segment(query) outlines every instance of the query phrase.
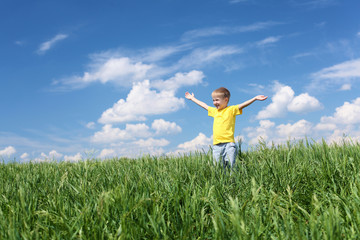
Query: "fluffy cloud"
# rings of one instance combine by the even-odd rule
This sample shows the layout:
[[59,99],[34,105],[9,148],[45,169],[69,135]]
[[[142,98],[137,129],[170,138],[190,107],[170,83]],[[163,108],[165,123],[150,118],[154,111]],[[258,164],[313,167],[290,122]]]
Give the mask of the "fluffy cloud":
[[286,86],[279,83],[275,82],[274,90],[275,94],[272,98],[272,102],[263,110],[260,111],[257,116],[257,119],[261,119],[281,117],[285,116],[288,111],[298,113],[306,113],[322,109],[322,105],[316,98],[311,96],[306,93],[301,94],[295,97],[294,96],[295,94],[293,90],[290,86]]
[[308,93],[303,93],[298,96],[294,97],[288,105],[287,108],[290,112],[301,113],[305,113],[314,111],[322,109],[322,106],[320,102],[314,97],[308,95]]
[[164,90],[159,92],[150,89],[150,82],[147,80],[144,81],[136,84],[135,83],[132,89],[128,95],[126,100],[121,99],[110,108],[104,112],[99,120],[99,122],[104,124],[117,123],[132,121],[146,121],[146,115],[152,115],[163,114],[176,111],[185,106],[184,99],[175,97],[175,92],[170,90]]
[[173,122],[169,122],[162,119],[157,119],[153,121],[151,128],[155,130],[156,132],[156,134],[171,134],[178,133],[182,131],[181,127],[177,125],[177,124]]
[[253,128],[255,127],[249,127],[244,129],[245,132],[247,132],[247,135],[250,140],[249,139],[249,144],[254,145],[258,143],[260,139],[267,141],[271,139],[269,138],[274,136],[273,130],[275,125],[275,123],[269,120],[262,120],[260,121],[259,122],[259,127]]
[[50,40],[45,42],[41,44],[37,51],[38,54],[43,54],[49,50],[58,42],[67,38],[69,36],[65,34],[58,34]]
[[102,64],[92,72],[85,72],[84,76],[82,77],[82,81],[87,82],[99,81],[105,83],[110,81],[114,81],[122,85],[127,85],[128,81],[132,82],[142,80],[146,77],[146,73],[153,67],[147,64],[143,64],[142,62],[134,62],[129,58],[123,57],[121,58],[109,58],[106,62]]
[[294,92],[291,87],[287,86],[285,86],[277,82],[275,82],[275,84],[274,89],[276,93],[275,94],[272,98],[272,103],[271,103],[263,110],[258,113],[257,118],[258,119],[264,119],[268,118],[281,117],[285,115],[287,108],[294,96]]
[[60,153],[59,154],[56,150],[52,150],[51,152],[50,150],[48,157],[54,159],[58,159],[62,157],[64,155]]
[[151,138],[144,140],[145,139],[140,139],[140,140],[133,142],[136,144],[142,147],[148,147],[146,148],[152,147],[150,148],[156,147],[160,147],[167,146],[170,142],[165,139],[156,139]]
[[314,124],[304,119],[298,121],[292,124],[288,123],[284,124],[275,125],[275,123],[268,120],[261,120],[258,127],[249,127],[244,129],[249,139],[249,144],[257,144],[261,138],[269,142],[279,143],[283,143],[288,140],[299,139],[309,136],[314,139],[319,139],[323,138],[329,142],[342,142],[345,135],[346,136],[350,136],[354,140],[360,141],[360,97],[350,102],[346,102],[341,106],[336,108],[332,116],[322,116],[318,124]]
[[53,150],[48,153],[50,154],[45,154],[43,151],[40,155],[40,157],[35,158],[34,161],[37,162],[43,162],[56,161],[60,160],[60,158],[64,155],[60,153],[59,153],[55,150]]
[[66,155],[64,156],[64,160],[68,162],[77,162],[81,160],[82,160],[82,155],[79,153],[76,154],[71,156]]
[[[131,53],[128,51],[128,56],[122,55],[125,50],[121,53],[117,50],[108,51],[92,55],[87,71],[80,75],[75,75],[62,79],[53,81],[54,87],[58,90],[63,90],[83,88],[93,82],[108,83],[112,83],[121,86],[130,87],[134,84],[147,79],[152,81],[174,73],[177,71],[186,71],[220,60],[225,57],[241,53],[244,51],[240,48],[235,46],[218,46],[195,48],[193,45],[185,44],[178,46],[168,46],[149,49],[144,49]],[[170,79],[170,81],[164,82],[164,86],[171,87],[178,83],[178,79]],[[185,81],[192,81],[192,78],[183,78],[180,83],[184,85],[190,85]],[[170,61],[163,61],[167,58],[176,54],[178,55]],[[201,72],[195,71],[191,74],[198,74]],[[190,75],[186,77],[194,77]],[[182,76],[174,76],[176,78]],[[177,88],[180,86],[174,86]]]
[[83,74],[83,76],[74,76],[54,82],[54,85],[61,84],[64,86],[69,86],[72,88],[82,88],[86,86],[91,83],[96,82],[106,83],[111,82],[121,86],[125,86],[127,87],[132,85],[132,83],[140,81],[147,78],[149,70],[153,69],[154,65],[137,62],[127,57],[123,57],[113,58],[112,57],[105,60],[101,59],[97,60],[93,60],[96,62],[91,64],[91,70]]
[[335,113],[331,116],[326,116],[322,117],[320,122],[317,126],[318,129],[328,129],[324,126],[333,126],[328,128],[329,129],[334,129],[334,126],[339,125],[352,125],[359,124],[360,122],[360,97],[354,100],[350,103],[351,102],[346,102],[340,107],[336,108]]
[[151,135],[150,131],[149,133],[149,128],[146,124],[143,123],[139,124],[126,124],[126,125],[125,129],[115,128],[110,124],[107,124],[103,126],[102,130],[97,132],[92,136],[91,140],[92,142],[101,143],[111,143],[118,142],[124,140],[132,140],[138,137],[147,137]]
[[198,136],[191,140],[178,145],[178,149],[176,152],[178,153],[183,152],[187,152],[199,150],[203,148],[207,148],[208,146],[212,144],[212,138],[210,138],[206,137],[206,135],[200,132]]
[[311,131],[313,126],[310,122],[303,119],[293,124],[287,123],[289,124],[282,124],[276,127],[277,129],[278,136],[279,136],[281,140],[291,139],[298,138],[303,138],[308,135]]
[[0,156],[8,156],[8,157],[14,154],[15,152],[16,154],[16,149],[14,147],[10,146],[6,147],[5,149],[1,150],[0,151]]
[[116,153],[114,149],[104,149],[100,152],[99,157],[100,158],[111,158],[116,156]]
[[274,122],[267,120],[261,120],[258,127],[251,127],[244,129],[249,139],[249,144],[254,145],[258,144],[259,140],[264,140],[268,142],[272,142],[280,144],[285,142],[288,140],[301,139],[308,135],[312,132],[313,128],[313,123],[303,119],[298,121],[293,124],[287,123],[289,124],[281,124],[276,126]]
[[56,150],[52,150],[52,152],[51,150],[47,156],[45,153],[41,153],[41,157],[46,158],[44,159],[54,160],[58,160],[64,155],[60,153],[59,154]]
[[28,153],[24,153],[19,157],[24,161],[28,160],[29,156],[29,154]]

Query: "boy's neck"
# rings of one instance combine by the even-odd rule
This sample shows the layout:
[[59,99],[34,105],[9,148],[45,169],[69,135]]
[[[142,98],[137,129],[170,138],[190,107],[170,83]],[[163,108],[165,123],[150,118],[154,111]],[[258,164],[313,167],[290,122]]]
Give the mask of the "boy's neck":
[[219,110],[220,111],[228,107],[228,105],[227,105],[222,108],[217,110]]

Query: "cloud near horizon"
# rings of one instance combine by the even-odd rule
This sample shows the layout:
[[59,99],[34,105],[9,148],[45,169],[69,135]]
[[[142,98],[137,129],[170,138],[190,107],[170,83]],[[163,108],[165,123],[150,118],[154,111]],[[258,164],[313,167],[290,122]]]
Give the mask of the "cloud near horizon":
[[307,136],[311,135],[312,139],[319,139],[323,138],[330,143],[335,142],[341,143],[345,136],[349,136],[353,140],[360,141],[360,97],[349,102],[345,102],[342,106],[336,108],[332,116],[322,116],[317,124],[315,124],[307,120],[302,119],[292,124],[290,123],[276,125],[275,122],[268,120],[259,120],[259,127],[249,127],[244,129],[249,139],[249,144],[257,144],[260,139],[263,139],[268,142],[273,142],[277,144],[286,142],[287,140],[302,139]]
[[0,157],[6,156],[9,157],[14,154],[16,153],[16,149],[12,146],[9,146],[7,147],[2,150],[0,150]]

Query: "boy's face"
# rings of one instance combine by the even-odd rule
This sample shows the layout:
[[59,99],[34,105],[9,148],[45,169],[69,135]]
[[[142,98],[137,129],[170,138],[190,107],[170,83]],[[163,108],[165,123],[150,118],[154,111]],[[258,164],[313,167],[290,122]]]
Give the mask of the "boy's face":
[[218,94],[214,93],[212,95],[213,101],[213,105],[219,110],[226,108],[229,100],[228,98],[224,98],[222,94]]

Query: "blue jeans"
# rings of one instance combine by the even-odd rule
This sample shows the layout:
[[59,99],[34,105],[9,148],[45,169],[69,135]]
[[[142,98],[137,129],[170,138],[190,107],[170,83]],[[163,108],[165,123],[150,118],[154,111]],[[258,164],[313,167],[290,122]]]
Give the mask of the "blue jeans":
[[219,164],[220,160],[225,170],[227,166],[228,167],[232,168],[234,167],[237,154],[238,150],[236,144],[232,142],[227,142],[229,143],[222,143],[214,145],[213,146],[213,154],[214,164]]

